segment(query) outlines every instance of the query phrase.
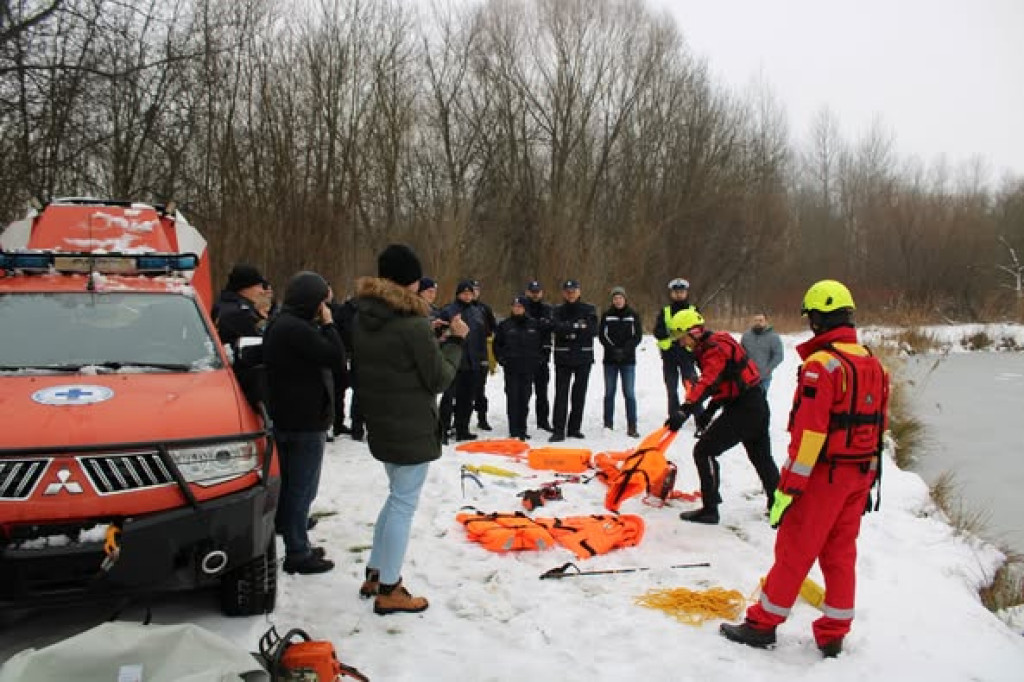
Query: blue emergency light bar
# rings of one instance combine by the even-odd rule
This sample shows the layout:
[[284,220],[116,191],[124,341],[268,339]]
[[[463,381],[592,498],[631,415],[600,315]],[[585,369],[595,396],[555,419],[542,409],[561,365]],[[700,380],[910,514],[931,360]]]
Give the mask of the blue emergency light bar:
[[129,254],[111,253],[107,254],[48,252],[0,252],[0,270],[45,271],[52,269],[61,272],[74,272],[85,273],[94,272],[115,274],[165,273],[196,270],[199,263],[198,255],[192,253],[180,254]]

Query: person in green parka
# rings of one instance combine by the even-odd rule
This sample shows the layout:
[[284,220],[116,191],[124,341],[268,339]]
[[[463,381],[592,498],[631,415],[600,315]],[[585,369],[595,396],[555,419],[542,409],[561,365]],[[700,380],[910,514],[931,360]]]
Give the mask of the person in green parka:
[[375,524],[372,548],[360,594],[365,598],[375,597],[374,612],[381,615],[399,612],[421,612],[429,605],[425,598],[412,596],[401,583],[401,570],[408,544],[411,525],[430,463],[440,457],[441,449],[437,397],[452,382],[461,359],[462,343],[470,329],[458,316],[451,320],[447,340],[438,344],[429,320],[429,304],[417,294],[422,268],[416,254],[406,245],[392,244],[378,255],[378,277],[362,277],[357,284],[356,317],[353,332],[353,354],[355,358],[357,392],[367,431],[367,440],[372,456],[383,463],[389,482],[389,493]]

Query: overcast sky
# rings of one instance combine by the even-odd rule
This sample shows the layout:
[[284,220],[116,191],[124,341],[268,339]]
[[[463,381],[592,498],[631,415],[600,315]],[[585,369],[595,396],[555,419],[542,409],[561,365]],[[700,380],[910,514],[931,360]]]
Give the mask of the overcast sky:
[[653,6],[668,8],[675,16],[686,39],[695,52],[706,57],[719,82],[742,91],[761,75],[789,111],[794,139],[804,140],[811,119],[825,104],[836,114],[845,138],[852,140],[866,130],[877,115],[895,135],[899,156],[917,156],[929,164],[942,154],[954,166],[978,154],[988,162],[994,180],[1008,170],[1024,176],[1024,0],[648,0]]

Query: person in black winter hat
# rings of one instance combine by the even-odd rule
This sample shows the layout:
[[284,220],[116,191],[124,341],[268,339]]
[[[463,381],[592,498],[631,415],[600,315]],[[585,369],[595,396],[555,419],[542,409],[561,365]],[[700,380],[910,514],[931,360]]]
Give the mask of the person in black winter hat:
[[451,383],[461,359],[463,340],[470,330],[458,317],[451,320],[449,337],[442,343],[438,343],[430,326],[428,303],[418,294],[420,269],[414,254],[388,247],[379,260],[379,277],[362,277],[357,284],[357,318],[353,337],[357,375],[356,390],[366,423],[369,449],[373,457],[382,464],[388,480],[388,492],[373,528],[373,542],[359,595],[374,599],[374,612],[379,615],[422,611],[428,607],[427,598],[412,595],[402,583],[402,569],[409,542],[411,526],[431,462],[442,456],[438,426],[437,395]]
[[408,286],[415,282],[419,282],[423,275],[421,263],[410,247],[402,244],[390,244],[378,255],[378,272],[380,277],[394,282],[402,286]]
[[526,315],[526,307],[530,300],[524,296],[517,296],[512,300],[510,316],[497,325],[493,347],[496,358],[503,369],[510,437],[527,440],[531,436],[526,432],[533,378],[541,357],[543,341],[543,323]]
[[284,570],[289,573],[320,573],[331,570],[335,564],[325,558],[323,549],[312,547],[308,537],[309,511],[318,487],[327,431],[333,420],[333,372],[345,372],[345,351],[328,303],[329,288],[327,282],[315,272],[303,271],[292,277],[287,286],[282,310],[268,325],[263,346],[263,356],[266,367],[270,414],[280,459],[282,485],[275,522],[283,537],[286,550]]
[[628,304],[625,288],[618,286],[611,289],[611,306],[602,314],[598,337],[604,349],[603,361],[605,384],[604,411],[604,425],[608,430],[613,428],[615,394],[620,377],[625,401],[627,421],[627,435],[631,437],[639,437],[637,426],[637,406],[635,392],[636,349],[642,339],[642,326],[639,314]]

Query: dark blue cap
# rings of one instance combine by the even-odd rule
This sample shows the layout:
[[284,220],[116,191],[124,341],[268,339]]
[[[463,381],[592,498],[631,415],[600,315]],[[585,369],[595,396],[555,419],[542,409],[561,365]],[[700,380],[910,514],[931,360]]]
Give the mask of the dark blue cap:
[[572,279],[568,279],[563,283],[562,288],[563,290],[580,289],[580,284],[578,280]]
[[529,304],[529,299],[522,295],[517,295],[512,299],[511,305],[520,305],[525,307]]
[[420,292],[431,289],[437,288],[437,283],[434,279],[425,276],[420,279],[418,287],[418,291]]
[[525,288],[526,291],[535,292],[543,291],[543,288],[540,282],[536,280],[531,280],[533,281],[528,282]]
[[456,289],[456,295],[458,295],[465,291],[473,291],[474,288],[472,280],[463,280],[458,283]]

